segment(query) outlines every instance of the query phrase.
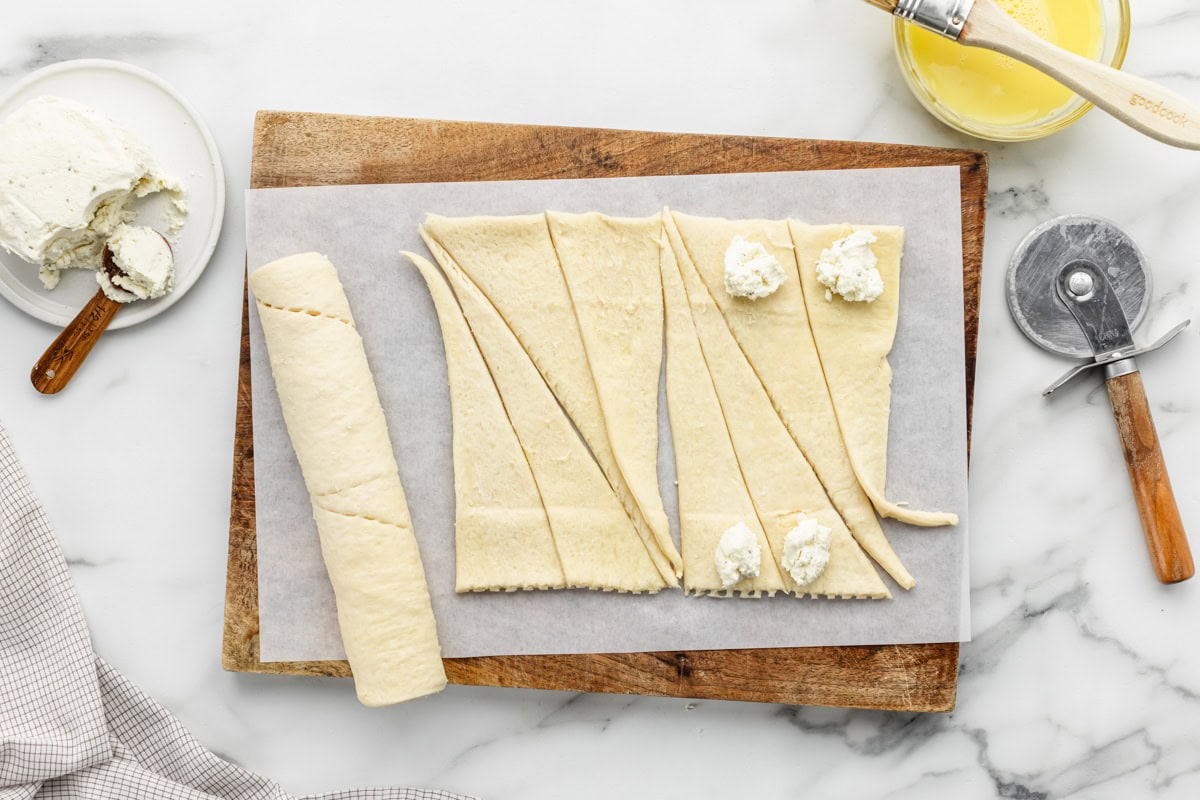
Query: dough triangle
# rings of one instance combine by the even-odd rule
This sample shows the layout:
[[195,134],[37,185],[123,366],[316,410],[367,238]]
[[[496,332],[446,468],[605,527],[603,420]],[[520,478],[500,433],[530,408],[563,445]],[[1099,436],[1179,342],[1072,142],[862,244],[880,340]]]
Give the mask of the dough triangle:
[[827,498],[825,490],[774,409],[767,394],[726,325],[710,290],[705,286],[684,248],[677,229],[669,219],[666,226],[690,305],[691,316],[742,475],[749,490],[776,564],[782,564],[785,539],[802,513],[831,528],[833,541],[829,566],[816,581],[799,587],[786,571],[779,569],[785,590],[799,595],[880,598],[891,595]]
[[455,297],[437,269],[427,260],[414,254],[406,253],[429,287],[440,322],[448,370],[451,399],[456,510],[455,531],[456,591],[563,588],[566,584],[549,521],[529,465],[487,367]]
[[434,250],[440,261],[448,267],[444,270],[499,396],[510,424],[525,454],[549,521],[567,587],[654,593],[670,583],[659,573],[638,533],[606,479],[537,370],[498,313],[447,253]]
[[742,581],[732,587],[735,592],[774,594],[785,586],[741,472],[725,421],[701,348],[681,277],[671,246],[664,241],[661,250],[661,271],[665,305],[667,350],[666,367],[667,395],[678,485],[681,547],[684,565],[684,588],[689,593],[726,593],[714,562],[716,547],[724,531],[740,522],[750,528],[758,539],[763,554],[759,577]]
[[570,297],[555,253],[544,215],[509,217],[448,218],[430,215],[420,231],[444,269],[450,274],[443,253],[451,259],[493,305],[535,365],[582,436],[634,524],[659,572],[672,586],[681,569],[681,559],[671,539],[667,518],[660,503],[642,505],[619,467],[610,442]]
[[658,486],[657,463],[658,439],[658,404],[663,345],[663,306],[659,262],[659,238],[662,228],[662,214],[646,218],[613,218],[596,213],[574,214],[546,212],[548,228],[571,301],[610,444],[618,468],[639,507],[663,526],[668,525]]
[[[891,372],[887,357],[893,345],[898,320],[900,267],[903,245],[903,229],[895,226],[806,225],[789,220],[789,226],[795,247],[801,283],[820,360],[845,445],[858,480],[879,513],[916,526],[957,525],[957,514],[914,510],[889,501],[885,496]],[[857,229],[870,230],[879,240],[872,246],[884,284],[883,294],[872,302],[847,302],[837,296],[827,301],[825,287],[816,280],[816,264],[823,250]]]
[[[685,249],[721,311],[727,325],[792,438],[810,464],[856,541],[902,588],[911,589],[916,583],[887,541],[869,498],[860,487],[840,432],[811,332],[787,223],[782,221],[699,218],[675,212],[671,214]],[[788,278],[773,295],[757,301],[731,297],[724,289],[724,254],[735,234],[763,245],[782,265]]]

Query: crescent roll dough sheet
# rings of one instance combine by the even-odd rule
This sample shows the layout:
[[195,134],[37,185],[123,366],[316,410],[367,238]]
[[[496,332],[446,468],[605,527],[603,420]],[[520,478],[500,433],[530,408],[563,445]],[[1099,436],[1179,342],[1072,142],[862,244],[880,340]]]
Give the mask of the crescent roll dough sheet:
[[[443,252],[437,255],[452,268],[445,274],[458,300],[455,309],[482,354],[488,373],[480,377],[488,390],[503,406],[506,416],[504,422],[520,444],[549,522],[566,587],[654,593],[665,586],[635,528],[601,472],[532,363],[499,316],[468,278],[453,267],[453,261]],[[503,436],[505,431],[477,429],[474,433],[485,436]],[[418,256],[408,255],[422,270],[434,268]],[[516,550],[505,557],[520,564],[523,555]],[[504,588],[524,588],[524,582],[517,581]],[[481,454],[478,449],[466,452],[471,460]]]
[[579,431],[635,525],[656,567],[669,585],[676,585],[681,562],[670,535],[669,524],[660,501],[642,506],[614,454],[569,294],[550,235],[544,214],[530,216],[450,218],[429,215],[420,232],[448,276],[455,267],[445,263],[443,253],[477,286],[509,327]]
[[[667,227],[685,288],[701,350],[716,391],[741,472],[752,499],[786,591],[799,595],[866,598],[890,598],[888,591],[829,500],[819,480],[775,412],[766,393],[726,325],[714,299],[685,252],[677,229],[668,217]],[[813,518],[832,531],[831,558],[823,573],[813,581],[800,586],[783,567],[786,535],[796,526],[798,514]]]
[[450,288],[432,263],[414,254],[406,253],[429,287],[439,319],[447,362],[451,399],[453,459],[456,503],[455,524],[455,571],[457,592],[496,590],[563,588],[566,584],[550,524],[529,465],[487,367]]
[[[666,374],[668,406],[678,484],[681,548],[684,561],[684,588],[688,593],[770,595],[785,588],[782,577],[742,475],[699,341],[678,266],[670,244],[663,242],[661,271],[666,313]],[[715,553],[723,532],[740,523],[746,525],[756,537],[761,552],[760,573],[756,578],[745,578],[729,587],[724,586],[715,564]]]
[[[886,539],[871,502],[859,484],[843,441],[810,328],[789,229],[785,221],[701,218],[674,212],[669,213],[684,248],[754,372],[753,381],[760,382],[788,433],[804,455],[859,545],[903,588],[909,589],[916,583]],[[724,290],[724,255],[735,235],[761,245],[782,265],[786,280],[772,295],[758,300],[733,297]]]
[[304,253],[272,262],[252,272],[248,282],[255,298],[286,426],[309,493],[324,560],[335,596],[341,635],[360,701],[372,707],[400,702],[442,690],[446,682],[426,581],[378,395],[350,309],[333,265],[322,254]]
[[[858,481],[881,515],[919,526],[957,525],[957,514],[914,510],[888,500],[885,495],[888,434],[892,372],[887,357],[892,348],[898,321],[901,255],[903,250],[903,229],[889,226],[807,225],[788,220],[795,247],[800,279],[813,336],[842,436]],[[872,302],[849,302],[836,295],[826,300],[826,288],[817,281],[816,265],[825,249],[858,229],[873,233],[877,241],[871,245],[883,283],[883,293]]]

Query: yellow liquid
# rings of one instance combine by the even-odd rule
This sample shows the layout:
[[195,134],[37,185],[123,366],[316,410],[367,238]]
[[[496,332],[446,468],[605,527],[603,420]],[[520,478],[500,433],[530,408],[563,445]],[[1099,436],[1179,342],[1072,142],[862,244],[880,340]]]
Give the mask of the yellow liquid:
[[[936,100],[963,119],[998,127],[1020,126],[1044,119],[1071,102],[1076,95],[1036,70],[1009,57],[978,48],[964,46],[913,25],[905,25],[905,40],[917,76]],[[1097,59],[1102,55],[1104,37],[1104,14],[1099,0],[996,0],[997,4],[1024,27],[1050,42],[1085,57]]]

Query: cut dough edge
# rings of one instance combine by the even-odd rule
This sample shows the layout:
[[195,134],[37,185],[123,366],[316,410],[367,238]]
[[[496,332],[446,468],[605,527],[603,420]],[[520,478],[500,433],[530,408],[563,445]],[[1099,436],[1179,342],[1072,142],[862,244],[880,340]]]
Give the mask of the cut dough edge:
[[534,476],[487,367],[449,286],[435,267],[420,255],[403,252],[427,283],[441,327],[450,388],[456,509],[454,526],[456,592],[563,588],[566,584],[561,559]]
[[[673,302],[688,302],[685,309],[707,369],[727,433],[761,527],[765,533],[785,591],[798,595],[874,599],[892,596],[834,508],[818,478],[772,406],[771,401],[725,323],[720,310],[684,248],[680,233],[669,216],[664,214],[679,286],[686,295]],[[801,512],[829,528],[833,538],[829,565],[819,578],[807,585],[799,586],[781,566],[785,540]]]
[[[547,283],[543,295],[559,294],[563,304],[570,307],[570,299],[552,243],[545,214],[522,217],[490,217],[448,218],[430,214],[418,231],[448,275],[447,258],[487,299],[536,368],[586,444],[645,544],[647,550],[667,585],[678,585],[683,563],[671,537],[666,515],[642,507],[617,463],[607,432],[573,309],[567,308],[571,321],[561,320],[561,327],[575,331],[567,350],[578,349],[578,365],[569,353],[564,356],[557,347],[547,351],[527,328],[546,323],[544,318],[532,320],[515,309],[535,308],[519,295],[531,286],[527,272],[522,286],[488,287],[479,281],[489,270],[475,263],[473,272],[446,241],[452,233],[469,255],[485,250],[490,257],[505,260],[511,255],[541,264],[534,276]],[[496,243],[495,228],[518,242],[506,251]],[[577,379],[564,381],[558,371],[578,372]],[[480,246],[480,239],[487,243],[487,248]]]
[[251,291],[257,301],[279,308],[301,308],[348,321],[353,326],[352,314],[335,269],[326,257],[313,251],[285,257],[256,268],[249,277]]
[[887,417],[863,425],[865,416],[857,413],[847,388],[842,385],[841,373],[849,369],[844,359],[830,358],[834,341],[845,342],[829,326],[838,323],[821,305],[839,307],[848,304],[841,300],[825,301],[825,288],[817,283],[814,271],[808,268],[832,242],[857,230],[870,230],[886,244],[878,265],[884,280],[884,295],[873,303],[855,311],[873,313],[876,328],[873,345],[868,330],[852,329],[850,338],[858,340],[858,348],[844,348],[860,354],[859,362],[879,358],[876,372],[865,370],[858,373],[860,381],[875,380],[874,390],[887,395],[886,409],[890,410],[891,369],[886,359],[894,338],[898,308],[900,246],[893,257],[890,246],[896,229],[883,226],[837,225],[813,226],[788,219],[788,227],[795,250],[801,285],[823,373],[852,466],[860,484],[879,514],[914,526],[929,527],[956,525],[959,517],[952,512],[924,511],[909,508],[888,500],[883,489],[886,479]]
[[285,308],[278,306],[256,299],[256,303],[260,309],[264,308],[295,313],[304,314],[309,316],[326,318],[335,320],[354,327],[353,321],[344,317],[322,312],[318,310],[300,307],[291,307]]
[[445,268],[440,274],[430,262],[414,254],[405,253],[444,298],[447,315],[468,339],[502,415],[497,424],[508,426],[539,498],[561,565],[564,587],[651,594],[669,585],[654,564],[647,548],[605,477],[542,378],[494,307],[459,269],[452,257],[430,246]]
[[[870,498],[861,487],[840,432],[823,373],[811,381],[800,382],[772,367],[772,354],[777,352],[781,358],[798,359],[802,354],[816,374],[821,368],[802,294],[792,239],[785,220],[731,220],[666,212],[681,243],[681,252],[688,257],[721,312],[721,318],[752,370],[755,382],[763,388],[775,413],[802,454],[857,543],[904,589],[911,589],[916,582],[886,539]],[[716,241],[727,243],[735,233],[758,240],[780,260],[789,278],[778,291],[779,296],[756,301],[735,300],[724,295],[723,272],[724,247],[717,247]],[[799,340],[775,346],[765,332],[761,334],[751,321],[735,317],[743,303],[757,312],[783,299],[803,315]],[[789,402],[806,406],[804,422],[787,411],[782,391]],[[701,246],[714,251],[697,261],[704,253]],[[819,390],[819,398],[810,394]],[[807,348],[801,355],[796,349]]]
[[[882,516],[894,519],[918,527],[940,527],[957,525],[959,520],[958,514],[951,512],[924,511],[909,508],[888,500],[875,486],[868,482],[862,482],[863,488],[874,506]],[[851,462],[857,474],[861,475],[863,471],[856,459],[851,455]]]

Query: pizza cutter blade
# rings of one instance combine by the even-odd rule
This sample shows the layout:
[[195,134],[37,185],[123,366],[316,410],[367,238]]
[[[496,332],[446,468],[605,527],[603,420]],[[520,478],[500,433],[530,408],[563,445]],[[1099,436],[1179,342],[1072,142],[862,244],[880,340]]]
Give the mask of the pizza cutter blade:
[[1047,395],[1086,370],[1102,368],[1153,566],[1160,581],[1173,584],[1193,577],[1194,566],[1135,358],[1165,345],[1189,324],[1185,321],[1149,347],[1136,348],[1131,331],[1144,319],[1150,296],[1150,275],[1137,244],[1111,222],[1096,217],[1068,216],[1050,220],[1032,231],[1017,248],[1006,277],[1008,305],[1016,324],[1034,343],[1056,354],[1091,359],[1073,368],[1043,393]]

